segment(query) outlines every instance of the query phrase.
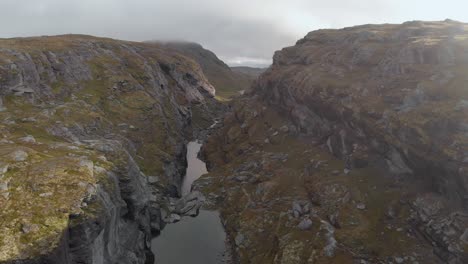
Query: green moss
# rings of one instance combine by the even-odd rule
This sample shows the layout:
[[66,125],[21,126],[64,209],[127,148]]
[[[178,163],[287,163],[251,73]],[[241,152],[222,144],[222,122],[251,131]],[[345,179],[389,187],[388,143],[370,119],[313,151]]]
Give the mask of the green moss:
[[62,92],[63,88],[65,85],[66,84],[62,81],[57,81],[51,84],[52,92],[55,94],[60,94]]

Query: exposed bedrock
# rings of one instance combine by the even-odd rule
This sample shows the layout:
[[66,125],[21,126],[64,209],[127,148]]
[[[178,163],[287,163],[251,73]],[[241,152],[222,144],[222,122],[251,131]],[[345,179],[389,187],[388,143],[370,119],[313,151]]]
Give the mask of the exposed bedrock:
[[[357,213],[374,211],[365,204],[374,203],[386,192],[396,187],[399,191],[396,200],[409,209],[410,215],[399,216],[422,241],[433,247],[434,258],[429,257],[433,262],[465,263],[468,259],[466,237],[468,222],[468,109],[467,104],[468,96],[466,72],[468,68],[468,25],[449,20],[441,22],[409,22],[399,25],[366,25],[336,30],[319,30],[310,33],[296,44],[275,53],[273,65],[259,78],[244,98],[237,101],[231,114],[226,116],[223,129],[210,139],[204,150],[208,165],[215,171],[223,166],[246,162],[241,156],[248,157],[252,164],[241,175],[252,175],[241,179],[236,170],[218,172],[227,183],[231,178],[244,184],[243,190],[252,199],[247,208],[261,208],[263,202],[255,199],[266,187],[269,192],[282,193],[285,202],[292,195],[298,195],[305,184],[310,201],[320,213],[331,203],[335,209],[325,213],[326,221],[341,229],[334,231],[337,236],[354,228],[341,226],[338,222],[352,218],[344,208],[351,203]],[[300,161],[310,155],[310,163],[297,176],[297,183],[293,172],[275,179],[276,171],[269,174],[258,172],[258,167],[274,166],[268,163],[270,152],[282,151],[283,175],[292,166],[303,166]],[[390,250],[384,253],[375,250],[364,254],[362,248],[371,247],[370,243],[360,249],[348,241],[350,233],[337,238],[339,248],[348,248],[355,258],[372,259],[371,255],[380,256],[379,262]],[[311,250],[303,240],[288,238],[289,243],[299,243],[297,248],[282,248],[282,234],[278,234],[281,245],[275,244],[278,259],[285,252],[309,255]],[[225,218],[232,220],[234,233],[241,232],[243,223],[251,220],[237,211],[238,216],[224,214]],[[296,158],[296,164],[287,165],[290,156],[295,155],[293,147],[296,140],[303,147],[314,145]],[[377,217],[379,223],[387,223],[385,214],[365,215],[366,223]],[[261,253],[249,253],[239,248],[241,258],[260,257]],[[385,187],[371,199],[371,193],[386,181],[394,182]],[[236,193],[236,199],[247,199],[234,187],[226,192]],[[349,196],[364,185],[366,181],[370,186],[360,190],[360,197]],[[318,175],[335,163],[341,165],[324,175]],[[358,178],[371,168],[375,171],[365,180]],[[277,186],[287,182],[291,189],[289,193]],[[301,228],[309,228],[309,219],[299,223]],[[221,206],[234,206],[227,197]],[[380,232],[378,225],[364,232]],[[343,178],[341,174],[358,176],[353,183],[353,178]],[[379,207],[389,206],[391,198],[388,194],[385,199],[390,199]],[[257,192],[250,192],[248,186],[257,187]],[[378,184],[370,183],[375,175]],[[309,189],[306,182],[314,182]],[[363,240],[358,243],[371,242]]]
[[157,44],[146,44],[75,35],[0,40],[0,263],[144,263],[151,255],[149,250],[152,233],[159,231],[163,223],[160,209],[170,196],[177,196],[185,169],[186,142],[191,138],[193,108],[208,110],[217,103],[212,100],[215,91],[195,62]]

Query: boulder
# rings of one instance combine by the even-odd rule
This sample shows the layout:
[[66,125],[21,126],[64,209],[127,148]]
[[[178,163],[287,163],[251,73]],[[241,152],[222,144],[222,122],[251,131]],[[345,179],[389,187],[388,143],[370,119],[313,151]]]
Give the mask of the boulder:
[[244,243],[245,237],[242,233],[238,233],[235,238],[235,242],[236,246],[240,246]]
[[298,228],[302,230],[309,230],[311,228],[312,224],[312,220],[309,218],[305,218],[298,224]]
[[36,139],[31,135],[27,135],[27,136],[19,138],[18,140],[21,142],[26,143],[32,144],[36,143]]
[[198,215],[199,211],[199,210],[206,200],[202,193],[198,191],[193,191],[191,192],[180,199],[176,201],[173,212],[180,215],[194,216]]
[[173,213],[164,218],[164,222],[169,223],[175,223],[180,221],[181,220],[181,216],[177,214]]
[[17,162],[24,161],[29,157],[28,153],[20,149],[18,150],[16,150],[11,153],[10,156],[14,161],[19,161]]

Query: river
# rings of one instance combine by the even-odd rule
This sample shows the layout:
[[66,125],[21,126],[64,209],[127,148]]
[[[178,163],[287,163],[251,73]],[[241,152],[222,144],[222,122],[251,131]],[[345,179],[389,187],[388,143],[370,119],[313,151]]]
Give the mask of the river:
[[[215,211],[200,210],[198,217],[183,217],[180,222],[166,225],[159,236],[153,239],[151,247],[155,257],[155,264],[212,264],[225,263],[226,242],[226,235],[223,227],[221,223],[219,213]],[[187,169],[181,189],[182,196],[190,192],[192,183],[202,175],[207,173],[206,164],[197,157],[201,147],[201,142],[193,141],[187,144]]]

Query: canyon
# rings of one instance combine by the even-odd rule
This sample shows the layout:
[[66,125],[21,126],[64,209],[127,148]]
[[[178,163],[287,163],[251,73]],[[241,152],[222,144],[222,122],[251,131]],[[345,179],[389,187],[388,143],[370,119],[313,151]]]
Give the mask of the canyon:
[[[293,46],[276,52],[268,69],[229,68],[212,53],[193,43],[133,42],[79,35],[6,39],[0,39],[0,263],[154,263],[151,241],[166,230],[176,230],[201,212],[218,212],[226,234],[231,263],[468,263],[468,257],[468,66],[468,24],[447,20],[438,22],[411,21],[402,24],[365,25],[341,29],[326,29],[311,32]],[[187,144],[197,140],[203,143],[198,157],[206,163],[208,172],[195,181],[190,188],[183,184],[187,166]]]

